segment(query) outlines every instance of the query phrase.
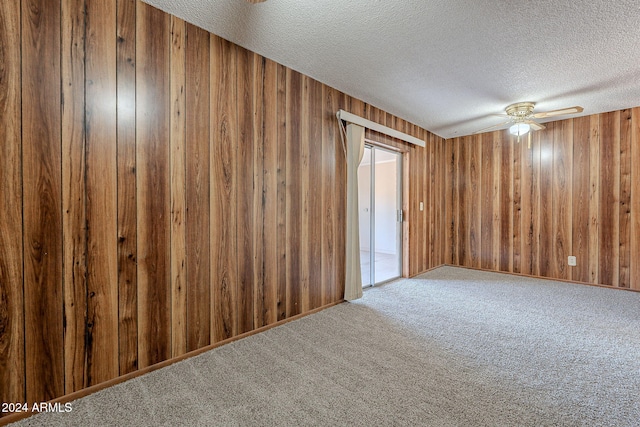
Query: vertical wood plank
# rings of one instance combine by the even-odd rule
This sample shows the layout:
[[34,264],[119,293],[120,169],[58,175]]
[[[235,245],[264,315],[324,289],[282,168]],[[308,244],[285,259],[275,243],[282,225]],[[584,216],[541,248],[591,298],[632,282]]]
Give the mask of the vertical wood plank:
[[136,125],[137,193],[138,212],[137,219],[138,243],[138,332],[139,366],[145,367],[167,359],[171,354],[171,316],[170,213],[170,155],[169,150],[170,96],[169,77],[170,29],[169,15],[143,3],[137,3],[136,65]]
[[571,279],[576,281],[589,282],[589,211],[588,207],[590,190],[589,185],[590,163],[590,116],[574,118],[573,144],[572,179],[572,199],[574,208],[572,210],[572,255],[576,256],[577,266],[571,267]]
[[481,196],[482,184],[481,180],[482,174],[481,151],[482,138],[481,135],[474,135],[470,140],[470,169],[469,173],[470,179],[470,200],[469,237],[470,265],[475,268],[480,268],[481,264],[481,257],[480,253],[481,249]]
[[262,246],[263,256],[263,280],[264,286],[262,306],[262,325],[268,325],[276,322],[278,318],[277,310],[279,281],[278,276],[278,266],[279,262],[278,245],[278,189],[279,166],[278,159],[278,84],[277,74],[278,65],[273,61],[266,59],[264,63],[264,72],[262,77],[263,93],[263,119],[264,123],[263,146],[263,176],[262,205],[264,213],[262,220],[263,242]]
[[589,268],[589,282],[595,284],[600,283],[599,278],[599,257],[600,247],[599,243],[600,195],[600,181],[599,177],[600,171],[600,120],[599,115],[590,115],[589,161],[590,165],[589,170]]
[[278,256],[277,265],[278,288],[277,289],[277,320],[280,321],[286,318],[287,308],[287,285],[288,281],[287,248],[287,193],[286,180],[287,174],[286,170],[287,164],[287,136],[286,107],[287,103],[286,82],[286,68],[278,63],[276,72],[277,86],[277,112],[276,116],[277,122],[277,216],[278,220],[277,227],[278,234],[277,243],[277,252]]
[[309,168],[308,179],[306,183],[306,191],[308,199],[308,230],[309,251],[308,255],[309,309],[314,309],[322,306],[323,285],[322,274],[326,260],[322,257],[323,229],[323,220],[322,191],[324,187],[323,180],[323,142],[322,138],[323,116],[323,108],[322,84],[312,78],[309,82],[309,105],[308,109],[309,115],[308,138],[308,162]]
[[630,240],[630,254],[632,254],[630,258],[630,287],[637,290],[640,289],[640,257],[636,254],[640,254],[640,172],[637,165],[640,165],[640,107],[634,107],[632,111],[631,140],[631,164],[635,166],[631,170],[631,201]]
[[170,134],[169,138],[170,150],[170,182],[171,192],[170,196],[171,210],[170,248],[171,254],[171,352],[172,358],[187,353],[187,333],[188,326],[187,311],[187,254],[186,217],[187,213],[186,186],[186,115],[187,111],[186,100],[186,53],[187,35],[184,21],[171,15],[170,21],[171,35],[171,42],[169,59],[170,63]]
[[446,242],[444,238],[445,200],[445,150],[445,139],[434,135],[437,142],[437,147],[435,163],[437,172],[435,182],[432,183],[433,205],[436,210],[436,215],[435,244],[437,256],[429,267],[432,268],[443,264],[445,260],[444,253]]
[[63,323],[62,267],[61,162],[61,131],[60,2],[37,0],[24,0],[22,4],[21,16],[22,36],[22,151],[23,197],[24,293],[25,321],[26,393],[26,401],[31,402],[47,401],[64,394]]
[[116,0],[89,2],[86,6],[86,134],[86,203],[87,237],[87,321],[85,335],[87,356],[87,385],[97,384],[118,376],[118,334],[117,249],[117,130],[116,43]]
[[501,187],[500,190],[500,215],[501,219],[500,240],[500,260],[499,271],[512,271],[513,265],[513,189],[512,174],[513,170],[512,153],[513,138],[505,138],[502,142],[501,151],[500,178]]
[[301,313],[302,293],[301,250],[302,227],[301,218],[303,191],[301,180],[302,159],[301,146],[301,132],[300,113],[302,106],[302,75],[294,70],[286,69],[286,144],[287,148],[286,155],[286,225],[287,281],[286,304],[286,317],[290,317]]
[[620,111],[609,113],[600,114],[600,189],[599,212],[599,282],[606,285],[619,286],[619,237],[620,166]]
[[301,198],[300,203],[300,253],[299,257],[300,273],[300,293],[300,312],[303,313],[309,311],[310,301],[310,262],[309,258],[310,248],[310,216],[309,183],[310,166],[309,162],[310,148],[309,150],[310,141],[310,92],[311,78],[305,75],[301,75],[301,87],[302,91],[300,105],[302,109],[292,111],[291,114],[292,119],[300,121],[299,139],[300,149],[299,171],[300,193]]
[[531,243],[532,247],[531,251],[532,257],[531,263],[533,275],[540,275],[540,259],[541,207],[541,169],[542,159],[541,155],[542,151],[541,137],[540,132],[536,132],[532,137],[532,144],[531,148],[532,154],[532,170],[531,183],[532,207],[531,228],[533,235]]
[[572,255],[571,248],[572,237],[571,233],[572,199],[571,185],[572,169],[573,121],[569,119],[556,122],[553,131],[552,205],[552,237],[553,241],[551,267],[551,277],[566,279],[570,278],[567,261],[567,256]]
[[445,219],[445,243],[446,247],[445,254],[445,263],[451,264],[455,264],[455,252],[454,248],[455,242],[455,217],[454,212],[457,207],[455,196],[456,192],[456,174],[455,159],[456,153],[454,140],[449,139],[445,141],[445,159],[446,163],[445,176]]
[[136,72],[135,68],[136,46],[135,36],[136,30],[136,0],[117,0],[117,38],[116,57],[117,79],[117,157],[118,249],[118,289],[119,321],[118,332],[119,374],[123,375],[138,370],[138,323],[137,290],[137,203],[136,180],[136,129],[135,90]]
[[[410,222],[410,254],[410,258],[412,275],[417,275],[420,271],[421,261],[426,255],[427,240],[424,234],[424,226],[423,219],[425,216],[425,211],[420,211],[419,206],[419,202],[423,202],[428,210],[428,201],[424,199],[424,195],[423,191],[424,187],[423,180],[428,173],[427,164],[428,149],[416,146],[411,148],[411,152],[414,153],[415,163],[416,167],[411,170],[412,190],[412,196]],[[406,133],[410,131],[405,120],[403,121],[405,126],[399,130]]]
[[521,273],[521,269],[522,238],[521,234],[522,220],[522,185],[521,181],[522,167],[522,152],[521,147],[528,144],[526,140],[531,136],[530,134],[519,143],[512,144],[512,192],[513,196],[512,207],[513,216],[512,227],[512,246],[513,250],[512,257],[512,267],[511,271],[515,273]]
[[210,96],[211,108],[211,241],[211,286],[212,309],[211,342],[216,342],[237,335],[238,328],[237,315],[237,190],[237,113],[236,46],[212,34],[210,39],[211,59],[211,92]]
[[422,242],[418,242],[416,238],[417,237],[418,219],[420,215],[419,210],[419,200],[420,196],[417,170],[422,170],[423,158],[423,151],[411,146],[409,153],[410,164],[409,169],[409,182],[408,221],[409,259],[409,273],[411,277],[417,274],[417,262],[422,253]]
[[322,117],[322,176],[321,180],[322,238],[321,256],[322,260],[321,273],[322,294],[321,305],[323,306],[333,301],[334,289],[336,285],[335,268],[336,261],[335,234],[335,204],[334,191],[336,184],[336,157],[339,153],[336,149],[336,136],[337,121],[333,107],[335,91],[326,85],[322,85],[322,95],[323,101],[321,113]]
[[521,226],[520,237],[521,243],[520,266],[520,273],[529,275],[533,275],[533,242],[534,238],[533,227],[533,208],[534,204],[533,195],[533,135],[529,135],[532,144],[530,149],[528,143],[524,144],[520,144],[519,148],[521,155],[521,183],[520,187],[521,207]]
[[458,201],[459,205],[458,216],[458,222],[457,226],[458,230],[458,249],[459,265],[466,266],[470,266],[469,258],[468,243],[469,239],[468,232],[468,227],[470,208],[468,204],[469,186],[469,166],[468,145],[467,138],[458,138],[459,143],[458,172]]
[[502,256],[501,255],[503,248],[501,245],[502,222],[509,220],[501,216],[501,201],[503,196],[501,182],[502,155],[503,153],[502,146],[505,142],[504,132],[496,130],[493,134],[493,192],[492,190],[493,198],[492,227],[493,231],[492,242],[493,246],[491,259],[492,269],[499,270],[500,268]]
[[425,190],[426,194],[425,199],[428,201],[425,206],[428,213],[425,217],[425,225],[428,230],[426,235],[428,247],[428,255],[423,261],[421,271],[424,271],[436,265],[437,240],[436,219],[436,214],[439,210],[438,206],[442,201],[436,197],[438,163],[440,160],[437,156],[437,152],[439,144],[433,134],[424,131],[422,138],[426,140],[429,147],[429,175],[425,177],[426,186]]
[[493,200],[494,196],[493,191],[493,171],[494,167],[493,160],[494,156],[493,143],[494,133],[485,133],[480,136],[481,152],[481,159],[483,166],[481,176],[481,259],[481,268],[486,269],[493,269]]
[[265,309],[264,267],[264,143],[264,85],[265,59],[259,55],[251,53],[253,60],[253,104],[252,108],[253,114],[252,125],[254,132],[253,163],[254,167],[253,176],[253,203],[252,220],[254,224],[252,237],[253,253],[253,284],[254,288],[253,297],[253,327],[257,328],[264,325]]
[[24,343],[25,339],[23,277],[23,213],[21,171],[22,165],[21,152],[22,148],[21,133],[21,84],[20,56],[21,46],[21,14],[19,2],[0,2],[0,65],[0,105],[0,183],[0,207],[4,219],[0,223],[0,245],[2,252],[0,259],[0,328],[3,332],[0,336],[0,402],[25,402],[25,364]]
[[62,93],[64,101],[62,108],[62,184],[64,255],[63,260],[63,281],[65,324],[64,329],[65,393],[70,393],[88,386],[86,335],[87,309],[87,243],[85,138],[85,0],[66,0],[61,3],[62,55]]
[[631,155],[632,109],[627,109],[620,112],[620,169],[619,176],[620,181],[619,186],[620,190],[619,211],[619,280],[618,287],[630,288],[630,260],[631,256],[630,249],[631,193]]
[[[415,264],[414,269],[415,274],[419,274],[423,269],[425,261],[428,257],[429,245],[429,237],[427,227],[427,220],[430,207],[426,192],[429,174],[429,158],[430,154],[429,145],[425,143],[425,147],[420,147],[416,146],[415,150],[419,158],[420,169],[415,176],[416,188],[415,222],[414,232],[412,236],[413,244],[417,251],[417,255],[414,259]],[[405,121],[405,127],[404,132],[408,134],[413,134],[413,125]],[[423,201],[423,211],[419,211],[419,201]]]
[[425,148],[421,148],[425,153],[424,158],[425,166],[423,174],[422,172],[421,196],[424,201],[424,210],[421,215],[422,227],[421,233],[418,237],[418,241],[422,241],[424,254],[419,260],[419,272],[425,271],[433,258],[435,250],[434,245],[433,226],[432,222],[434,209],[432,198],[432,184],[435,179],[435,167],[434,163],[435,157],[435,145],[434,141],[427,132],[412,124],[413,131],[417,137],[425,141]]
[[539,275],[546,277],[553,277],[553,266],[554,262],[553,257],[553,189],[553,134],[556,124],[556,122],[548,123],[545,130],[538,131],[540,151],[540,230]]
[[239,47],[237,53],[237,90],[238,102],[237,106],[238,164],[242,165],[242,169],[238,171],[237,178],[238,185],[237,190],[237,219],[238,287],[237,301],[238,333],[243,333],[253,329],[254,296],[255,285],[254,280],[254,258],[253,235],[255,224],[253,220],[254,184],[254,164],[253,151],[255,142],[253,124],[253,71],[254,65],[252,53]]
[[408,218],[410,217],[409,213],[411,208],[410,201],[410,188],[412,164],[411,152],[408,150],[402,154],[402,163],[403,167],[402,174],[403,183],[402,190],[402,208],[403,212],[402,235],[403,261],[402,259],[402,275],[406,277],[411,277],[410,260],[410,243],[409,223]]
[[186,266],[187,278],[186,282],[187,314],[187,351],[191,351],[210,344],[211,334],[210,217],[210,98],[210,56],[209,33],[191,24],[187,24],[186,67],[186,146],[186,200],[187,204],[186,217]]

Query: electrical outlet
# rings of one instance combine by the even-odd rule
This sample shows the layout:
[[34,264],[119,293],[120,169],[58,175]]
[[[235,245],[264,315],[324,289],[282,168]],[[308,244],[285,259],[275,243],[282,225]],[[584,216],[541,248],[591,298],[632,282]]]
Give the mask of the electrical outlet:
[[571,266],[575,266],[577,265],[577,261],[575,256],[568,256],[568,265]]
[[424,204],[425,203],[421,202],[419,204],[419,210],[422,211],[424,210]]

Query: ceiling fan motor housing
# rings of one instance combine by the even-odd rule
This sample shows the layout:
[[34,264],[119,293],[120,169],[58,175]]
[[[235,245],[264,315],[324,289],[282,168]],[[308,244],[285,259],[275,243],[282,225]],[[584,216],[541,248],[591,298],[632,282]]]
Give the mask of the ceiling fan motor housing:
[[535,106],[535,103],[529,102],[519,102],[521,103],[510,104],[505,110],[507,114],[513,118],[516,122],[524,120],[531,116],[533,114],[533,110]]

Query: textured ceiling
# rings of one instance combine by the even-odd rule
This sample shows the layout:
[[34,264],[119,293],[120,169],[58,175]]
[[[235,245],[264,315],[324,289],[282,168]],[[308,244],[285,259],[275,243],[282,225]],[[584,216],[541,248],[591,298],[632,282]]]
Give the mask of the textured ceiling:
[[472,1],[450,0],[270,0],[254,5],[244,0],[144,0],[149,3],[220,36],[447,138],[469,134],[479,129],[500,123],[502,118],[490,115],[502,113],[508,104],[523,101],[537,102],[535,112],[577,105],[583,106],[585,115],[631,107],[640,105],[640,0],[500,0]]

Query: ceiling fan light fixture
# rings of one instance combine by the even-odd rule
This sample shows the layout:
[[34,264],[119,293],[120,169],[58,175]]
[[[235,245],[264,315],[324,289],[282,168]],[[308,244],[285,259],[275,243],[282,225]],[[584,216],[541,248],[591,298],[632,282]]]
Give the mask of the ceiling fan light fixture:
[[513,125],[509,128],[510,135],[511,134],[517,136],[521,136],[527,134],[530,130],[530,125],[525,123],[517,123]]

